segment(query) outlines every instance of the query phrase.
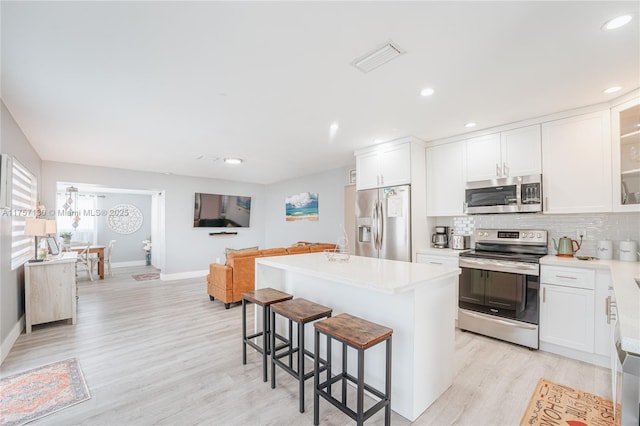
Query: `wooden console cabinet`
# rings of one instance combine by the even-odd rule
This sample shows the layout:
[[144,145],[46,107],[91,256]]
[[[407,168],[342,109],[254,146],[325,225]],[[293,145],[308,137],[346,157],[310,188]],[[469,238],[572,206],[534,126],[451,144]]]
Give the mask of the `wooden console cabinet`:
[[72,324],[76,324],[76,275],[75,270],[77,258],[77,253],[65,253],[61,258],[25,264],[25,305],[26,333],[31,333],[33,325],[66,319],[71,319]]

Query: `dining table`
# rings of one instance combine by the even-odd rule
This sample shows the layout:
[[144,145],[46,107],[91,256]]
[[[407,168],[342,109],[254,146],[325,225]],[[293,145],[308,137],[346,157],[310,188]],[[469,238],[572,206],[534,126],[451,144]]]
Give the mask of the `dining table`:
[[[91,245],[89,249],[89,253],[96,253],[98,258],[98,274],[100,279],[104,279],[104,255],[105,245]],[[70,251],[78,252],[78,253],[85,249],[87,245],[79,245],[72,242],[69,248]]]

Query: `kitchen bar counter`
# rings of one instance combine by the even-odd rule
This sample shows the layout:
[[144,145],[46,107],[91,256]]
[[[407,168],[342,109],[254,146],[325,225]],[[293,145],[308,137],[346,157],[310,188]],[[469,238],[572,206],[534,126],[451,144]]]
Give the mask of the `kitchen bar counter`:
[[[393,329],[392,364],[392,409],[412,422],[452,384],[453,376],[455,288],[458,282],[459,268],[439,265],[428,265],[352,256],[348,262],[330,262],[323,252],[308,254],[260,258],[256,259],[256,288],[272,287],[332,308],[333,314],[348,313]],[[365,366],[367,380],[373,387],[384,388],[384,349],[383,345],[367,351]],[[333,358],[336,365],[340,365],[341,353],[339,345],[333,345]],[[306,333],[306,345],[313,347],[312,333]],[[355,371],[355,356],[349,358],[349,371]]]
[[540,260],[541,265],[551,265],[584,268],[610,270],[612,282],[616,297],[622,349],[628,352],[640,355],[640,289],[633,279],[640,276],[640,262],[627,262],[616,260],[580,260],[576,258],[566,258],[553,255],[547,255]]

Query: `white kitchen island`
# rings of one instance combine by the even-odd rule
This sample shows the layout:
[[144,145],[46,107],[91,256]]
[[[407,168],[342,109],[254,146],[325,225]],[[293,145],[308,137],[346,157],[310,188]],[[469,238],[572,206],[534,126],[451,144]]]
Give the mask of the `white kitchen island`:
[[[324,253],[307,254],[260,258],[256,259],[256,289],[271,287],[333,308],[333,315],[348,313],[393,329],[391,409],[412,422],[451,385],[453,378],[455,289],[458,284],[459,267],[410,263],[353,256],[346,262],[329,261]],[[384,344],[367,350],[365,361],[365,381],[378,389],[384,389]],[[341,345],[332,345],[333,365],[341,365]],[[307,332],[305,343],[308,348],[313,348],[313,332]],[[349,354],[349,370],[355,372],[355,357]]]

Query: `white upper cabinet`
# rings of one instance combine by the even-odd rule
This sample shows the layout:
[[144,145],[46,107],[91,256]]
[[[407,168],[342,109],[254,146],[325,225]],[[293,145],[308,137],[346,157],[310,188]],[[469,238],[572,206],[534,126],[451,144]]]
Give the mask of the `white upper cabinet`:
[[640,211],[640,98],[636,98],[611,109],[612,129],[613,205],[613,211]]
[[498,133],[467,139],[466,144],[467,167],[466,180],[473,181],[541,173],[541,137],[540,124],[525,127]]
[[397,144],[384,144],[374,148],[369,151],[356,154],[356,189],[359,190],[407,184],[411,184],[411,143],[406,143]]
[[501,134],[501,141],[503,177],[516,176],[521,176],[542,173],[542,166],[541,129],[540,125],[534,125],[503,132]]
[[463,214],[463,208],[465,184],[465,141],[458,142],[428,147],[426,151],[427,177],[427,216],[454,216]]
[[468,157],[466,179],[468,181],[473,181],[491,179],[500,177],[501,171],[499,168],[501,164],[500,133],[472,138],[466,141],[466,157]]
[[612,208],[611,155],[610,110],[606,110],[553,121],[542,124],[542,153],[544,205],[544,213],[569,213],[610,212]]

